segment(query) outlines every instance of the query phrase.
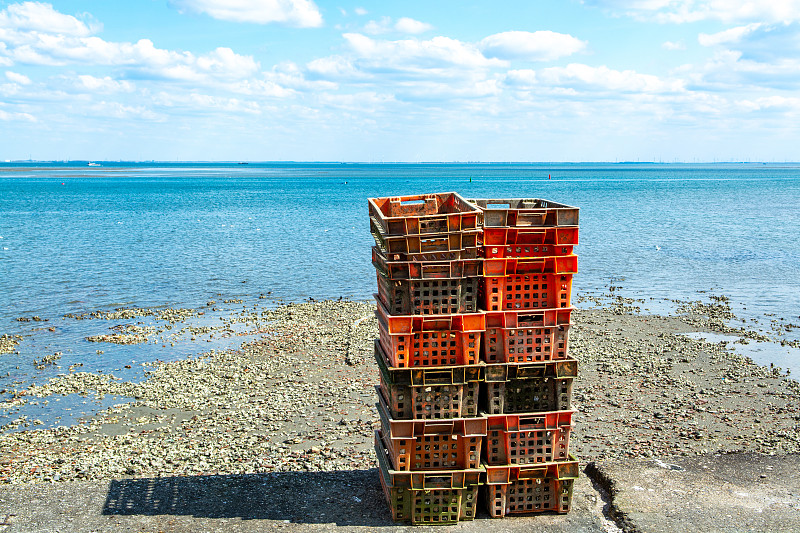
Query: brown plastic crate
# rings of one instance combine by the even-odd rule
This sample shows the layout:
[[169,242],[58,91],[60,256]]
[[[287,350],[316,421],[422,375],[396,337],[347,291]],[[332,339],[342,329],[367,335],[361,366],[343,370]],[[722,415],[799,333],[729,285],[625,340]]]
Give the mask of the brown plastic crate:
[[497,466],[484,465],[486,472],[486,483],[484,491],[488,511],[492,517],[501,517],[511,514],[526,514],[546,512],[567,513],[571,508],[574,481],[579,478],[579,465],[573,456],[569,461],[537,465],[519,465]]
[[405,471],[467,469],[480,467],[481,455],[481,447],[487,431],[486,418],[464,418],[445,420],[396,420],[391,417],[385,400],[379,395],[378,409],[382,431],[392,465],[397,470]]
[[468,199],[469,202],[478,206],[482,213],[481,224],[485,227],[537,227],[560,226],[577,226],[579,222],[579,208],[542,199]]
[[388,405],[391,417],[398,420],[419,419],[448,419],[478,416],[478,404],[479,384],[483,377],[484,366],[480,365],[438,367],[432,368],[389,368],[377,338],[374,343],[376,360],[380,371],[380,382],[379,391]]
[[472,365],[478,363],[480,355],[481,340],[485,327],[485,317],[483,313],[451,315],[409,315],[393,316],[389,314],[384,304],[378,298],[376,315],[379,323],[379,340],[389,366],[400,368],[445,366],[446,365]]
[[414,254],[433,253],[456,252],[464,249],[480,247],[481,243],[482,232],[480,229],[418,235],[402,235],[396,236],[386,235],[373,219],[370,226],[370,230],[376,245],[383,254]]
[[387,235],[416,235],[454,232],[477,229],[481,210],[476,206],[469,203],[456,192],[441,193],[368,199],[370,217],[382,230]]
[[569,460],[569,441],[572,428],[574,410],[542,413],[486,415],[487,425],[487,433],[485,449],[486,462],[490,465],[517,465],[557,462]]
[[477,277],[413,280],[391,280],[387,278],[378,271],[377,276],[378,296],[391,315],[436,315],[474,313],[478,311],[478,295],[481,284],[481,278]]
[[445,471],[405,472],[392,469],[384,440],[380,431],[375,431],[375,451],[377,459],[380,481],[394,521],[409,522],[414,525],[452,524],[461,521],[474,519],[477,503],[479,486],[484,472],[483,468]]
[[571,322],[572,308],[522,311],[508,311],[486,312],[486,327],[483,344],[483,360],[488,363],[527,363],[566,359],[568,355],[568,335]]
[[408,261],[403,259],[391,260],[375,245],[372,249],[372,262],[376,269],[385,277],[392,280],[425,279],[476,277],[482,275],[482,269],[483,263],[482,259],[468,259],[433,261]]
[[560,411],[571,410],[571,404],[573,381],[577,374],[577,362],[573,359],[527,364],[486,364],[484,382],[481,387],[482,410],[488,414],[506,414]]

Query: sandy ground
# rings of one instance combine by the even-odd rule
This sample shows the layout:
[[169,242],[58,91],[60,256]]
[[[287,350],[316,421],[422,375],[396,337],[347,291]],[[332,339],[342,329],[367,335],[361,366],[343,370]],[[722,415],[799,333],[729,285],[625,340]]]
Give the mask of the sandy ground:
[[[331,523],[318,514],[323,507],[336,516],[332,522],[343,526],[376,527],[390,523],[374,469],[373,430],[379,424],[374,405],[378,372],[372,356],[372,340],[378,332],[372,303],[342,301],[288,305],[268,312],[241,312],[230,318],[260,333],[260,339],[233,351],[211,353],[192,360],[155,364],[144,383],[130,383],[75,371],[46,385],[17,393],[16,399],[74,392],[133,395],[137,402],[104,412],[80,425],[50,430],[7,432],[0,436],[0,495],[0,530],[25,514],[16,509],[22,491],[42,491],[41,502],[54,491],[75,490],[75,482],[88,483],[85,498],[104,498],[102,515],[173,516],[219,520],[264,519],[271,525]],[[784,456],[800,451],[797,410],[800,386],[777,371],[759,367],[729,351],[724,344],[712,344],[684,337],[683,332],[724,329],[719,317],[727,312],[724,301],[686,307],[687,315],[678,318],[637,315],[620,299],[611,306],[575,311],[569,339],[571,353],[579,362],[579,376],[574,385],[573,404],[579,411],[569,445],[583,465],[648,465],[673,458],[710,457],[739,452]],[[614,531],[609,505],[603,505],[602,475],[583,476],[575,491],[575,513],[587,531]],[[570,517],[536,517],[537,523],[569,524]],[[169,530],[163,523],[136,523],[135,527]],[[199,500],[210,506],[208,511],[193,507]],[[490,524],[526,524],[515,519]]]

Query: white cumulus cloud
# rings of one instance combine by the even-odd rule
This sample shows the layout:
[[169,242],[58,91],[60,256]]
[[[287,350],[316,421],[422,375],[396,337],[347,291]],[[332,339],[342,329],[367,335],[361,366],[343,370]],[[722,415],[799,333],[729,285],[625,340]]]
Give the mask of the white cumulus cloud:
[[75,17],[60,13],[54,9],[50,3],[28,2],[9,5],[6,9],[0,12],[0,29],[11,29],[22,31],[42,32],[50,34],[77,36],[87,36],[95,32],[97,28],[89,26]]
[[400,32],[410,34],[419,34],[434,29],[432,25],[406,17],[401,17],[395,24],[395,29]]
[[370,20],[364,27],[364,32],[372,35],[376,35],[395,32],[414,35],[423,33],[432,29],[432,25],[406,17],[402,17],[395,22],[391,17],[383,17],[379,20]]
[[662,44],[662,48],[666,50],[675,51],[686,50],[686,45],[681,41],[667,41]]
[[631,16],[641,19],[654,20],[661,22],[679,23],[694,22],[705,20],[719,20],[726,23],[747,22],[765,22],[772,23],[800,21],[800,0],[633,0],[584,0],[585,4],[605,8],[615,13]]
[[14,83],[21,85],[28,85],[32,83],[29,77],[22,74],[10,71],[7,71],[5,74],[7,79]]
[[536,81],[541,84],[574,88],[579,89],[608,90],[617,92],[646,93],[682,92],[684,88],[684,82],[679,80],[666,80],[654,75],[644,74],[631,70],[620,71],[603,66],[595,67],[583,64],[572,63],[564,67],[553,67],[542,69],[536,73]]
[[206,14],[217,19],[238,22],[246,22],[263,24],[272,23],[280,23],[297,27],[320,27],[323,23],[322,16],[317,6],[309,0],[171,0],[172,4],[179,8]]
[[742,40],[746,36],[753,33],[764,25],[761,23],[752,23],[745,26],[741,26],[732,28],[713,34],[700,33],[698,37],[698,42],[704,46],[713,46],[723,44],[727,44],[736,43]]
[[115,80],[108,76],[100,78],[89,75],[79,75],[78,80],[79,86],[90,91],[105,92],[132,92],[135,88],[132,82],[123,80],[121,81]]
[[548,61],[571,55],[585,49],[586,43],[570,35],[547,31],[528,32],[524,31],[509,31],[488,36],[478,43],[479,47],[487,57],[492,57],[502,59],[522,59],[534,61]]
[[393,41],[373,39],[362,34],[348,33],[343,35],[351,51],[360,59],[370,60],[375,67],[382,66],[401,69],[434,69],[455,66],[477,68],[504,66],[506,62],[499,59],[485,57],[475,45],[439,35],[429,40],[406,39]]

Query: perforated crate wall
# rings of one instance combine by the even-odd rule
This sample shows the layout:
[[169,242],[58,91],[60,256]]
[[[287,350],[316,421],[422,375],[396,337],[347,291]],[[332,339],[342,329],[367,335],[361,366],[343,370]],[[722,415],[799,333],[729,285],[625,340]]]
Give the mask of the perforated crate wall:
[[486,434],[486,417],[462,418],[450,420],[396,420],[390,417],[385,400],[381,397],[378,406],[384,443],[386,444],[391,464],[395,470],[406,471],[468,469],[480,467],[482,445]]
[[389,254],[388,258],[377,246],[372,246],[372,262],[378,272],[388,279],[396,280],[415,279],[440,279],[474,277],[482,275],[483,260],[479,258],[450,260],[407,260],[405,256],[398,254]]
[[485,409],[488,414],[523,413],[571,409],[571,403],[573,378],[535,378],[533,379],[516,379],[505,382],[489,382],[484,384],[486,393],[484,397],[485,401]]
[[569,444],[570,434],[573,427],[572,420],[574,411],[559,411],[550,413],[513,415],[487,415],[487,435],[485,448],[486,460],[489,465],[520,465],[566,461],[569,457]]
[[397,197],[375,198],[368,199],[370,218],[388,235],[405,235],[450,232],[476,229],[481,212],[474,204],[467,203],[460,195],[451,192]]
[[572,308],[562,310],[486,312],[486,329],[484,337],[484,360],[489,363],[527,363],[566,359],[568,355],[568,337]]
[[483,469],[423,472],[399,472],[392,469],[388,459],[386,447],[379,432],[376,432],[375,450],[378,461],[381,485],[390,508],[393,520],[415,524],[450,524],[465,520],[473,520],[475,516],[479,485]]
[[478,403],[479,383],[475,382],[458,385],[442,385],[420,386],[392,385],[386,384],[381,376],[380,391],[389,407],[392,418],[399,419],[427,419],[436,420],[478,416]]
[[485,489],[487,493],[487,509],[492,517],[503,517],[510,514],[521,514],[545,512],[568,513],[571,507],[574,480],[542,479],[521,479],[506,485],[487,485]]
[[438,279],[424,280],[389,280],[378,272],[378,295],[391,315],[425,315],[474,313],[479,309],[477,304],[480,279],[476,277],[468,278]]
[[547,512],[567,513],[571,507],[574,480],[578,478],[578,462],[571,456],[569,461],[539,465],[513,466],[486,466],[486,485],[484,490],[488,511],[492,517],[502,517],[508,514],[521,514]]
[[572,274],[520,274],[500,277],[484,277],[484,306],[487,311],[533,310],[551,308],[567,308],[571,306]]
[[575,207],[553,202],[543,199],[468,199],[470,203],[477,205],[482,210],[482,226],[487,227],[538,227],[561,226],[577,226],[579,222],[579,209]]
[[383,254],[417,254],[451,252],[471,248],[476,248],[480,246],[481,230],[461,231],[420,235],[394,236],[386,235],[381,228],[371,221],[370,230],[377,247]]
[[376,314],[379,325],[379,338],[381,347],[390,366],[399,368],[412,367],[431,367],[449,365],[472,365],[479,361],[482,335],[485,328],[485,317],[484,313],[452,315],[415,315],[391,316],[382,301],[378,298]]
[[525,229],[509,228],[484,228],[483,246],[486,258],[531,258],[553,256],[565,256],[573,253],[574,246],[578,244],[578,226],[570,227]]

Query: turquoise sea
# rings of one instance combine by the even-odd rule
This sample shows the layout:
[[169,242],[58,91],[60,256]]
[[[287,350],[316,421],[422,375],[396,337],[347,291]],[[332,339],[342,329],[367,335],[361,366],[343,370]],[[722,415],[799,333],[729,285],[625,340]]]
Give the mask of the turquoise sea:
[[[65,314],[126,307],[163,306],[198,308],[211,299],[236,298],[255,302],[260,294],[297,301],[309,298],[370,298],[375,289],[366,198],[376,196],[455,191],[467,197],[510,197],[543,198],[580,207],[579,273],[573,281],[575,294],[601,294],[614,284],[623,295],[645,299],[641,306],[657,312],[668,310],[672,299],[695,300],[723,294],[730,297],[734,312],[769,329],[771,321],[800,324],[800,165],[788,164],[386,164],[294,163],[235,164],[151,163],[40,163],[0,164],[0,333],[24,335],[18,354],[0,354],[0,392],[54,375],[55,370],[35,371],[29,360],[56,350],[62,352],[62,367],[82,359],[86,369],[115,369],[130,358],[157,359],[139,347],[112,347],[101,357],[77,324],[61,318]],[[49,322],[18,322],[16,318],[38,316]],[[49,338],[41,329],[52,324],[60,327]],[[200,347],[188,346],[174,356],[190,355]],[[792,330],[787,338],[798,338],[800,330]]]

